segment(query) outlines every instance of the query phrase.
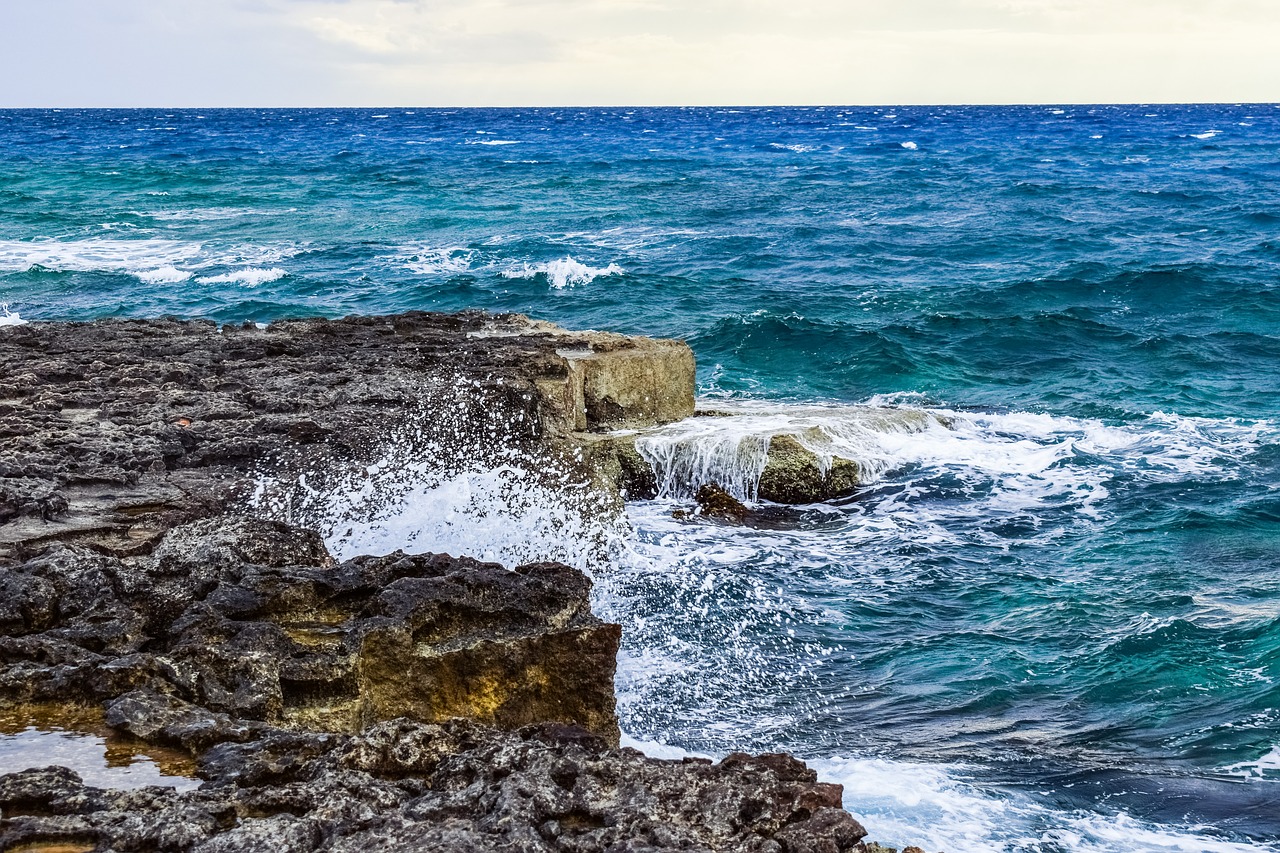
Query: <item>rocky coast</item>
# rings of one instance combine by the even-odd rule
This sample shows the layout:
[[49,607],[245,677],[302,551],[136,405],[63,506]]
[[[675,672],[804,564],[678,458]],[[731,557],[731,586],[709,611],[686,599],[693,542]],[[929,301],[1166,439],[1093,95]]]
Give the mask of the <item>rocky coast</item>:
[[[87,786],[74,767],[36,767],[0,776],[0,850],[492,850],[551,851],[734,850],[791,853],[878,849],[842,804],[842,791],[787,754],[663,761],[620,746],[613,682],[621,628],[591,614],[589,576],[560,562],[505,566],[460,555],[403,553],[338,556],[307,522],[308,500],[378,469],[391,434],[411,454],[443,466],[482,456],[497,465],[517,454],[552,487],[585,482],[592,513],[615,509],[624,494],[652,494],[655,475],[627,435],[694,415],[694,361],[684,343],[566,330],[518,316],[413,314],[236,326],[166,319],[33,324],[0,328],[0,710],[20,720],[94,719],[117,736],[189,757],[200,787],[113,789]],[[795,500],[845,495],[857,484],[852,462],[824,466],[784,440],[769,450],[768,498]]]

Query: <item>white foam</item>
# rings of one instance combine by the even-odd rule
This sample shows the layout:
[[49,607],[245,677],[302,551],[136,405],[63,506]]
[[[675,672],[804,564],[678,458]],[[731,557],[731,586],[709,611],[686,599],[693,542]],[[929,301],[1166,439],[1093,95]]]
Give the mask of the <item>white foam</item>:
[[[199,242],[162,239],[110,239],[92,238],[79,240],[40,239],[28,241],[0,240],[0,271],[25,271],[36,267],[57,272],[106,272],[132,275],[147,283],[176,283],[188,280],[192,275],[211,268],[245,265],[251,268],[275,263],[304,251],[304,247],[296,244],[209,246]],[[248,283],[242,271],[225,280],[218,274],[204,278],[204,284],[224,281]]]
[[24,271],[36,266],[55,271],[79,272],[102,271],[136,273],[185,264],[199,258],[203,247],[201,243],[160,239],[143,239],[129,240],[96,238],[70,241],[44,240],[28,241],[0,240],[0,270]]
[[914,844],[933,851],[1007,853],[1030,850],[1069,850],[1075,853],[1234,853],[1278,849],[1273,845],[1252,845],[1221,840],[1206,834],[1210,826],[1154,826],[1123,812],[1112,814],[1052,809],[1025,796],[988,794],[966,781],[967,768],[959,765],[928,765],[880,759],[832,758],[809,762],[823,779],[844,785],[844,804],[870,829],[873,840],[896,846]]
[[814,146],[799,144],[769,143],[769,146],[776,149],[791,151],[797,153],[807,153],[819,150]]
[[255,216],[271,215],[269,211],[250,208],[201,208],[166,211],[134,211],[139,214],[159,221],[215,221]]
[[521,140],[491,139],[486,139],[480,140],[468,139],[465,144],[475,144],[489,146],[501,146],[521,144]]
[[635,749],[652,758],[667,760],[679,760],[692,757],[712,759],[716,757],[704,753],[694,752],[675,746],[664,744],[654,741],[638,739],[622,731],[619,745],[622,747]]
[[1212,139],[1223,132],[1220,130],[1209,130],[1201,133],[1194,134],[1190,134],[1190,137],[1201,140],[1205,140]]
[[11,311],[8,303],[0,303],[0,326],[15,326],[28,323],[17,312]]
[[586,569],[600,564],[593,519],[578,506],[566,505],[564,495],[554,488],[540,484],[538,472],[525,465],[508,465],[492,469],[446,474],[427,464],[415,464],[397,469],[394,475],[410,485],[389,501],[383,499],[377,476],[355,484],[352,490],[326,498],[332,521],[322,528],[332,553],[340,560],[363,554],[385,554],[398,548],[413,552],[450,553],[513,566],[551,559]]
[[281,268],[247,268],[223,274],[203,277],[199,277],[195,280],[201,284],[222,284],[235,283],[247,287],[255,287],[265,283],[276,281],[288,275],[287,271]]
[[[895,404],[896,398],[881,396],[862,406],[801,406],[704,400],[705,407],[725,410],[729,417],[696,417],[644,433],[637,440],[637,449],[657,472],[662,496],[687,496],[704,483],[717,482],[741,500],[754,500],[771,437],[789,435],[816,455],[824,471],[836,456],[859,464],[862,482],[875,483],[889,472],[913,468],[918,478],[945,472],[966,482],[992,484],[986,508],[994,511],[1027,508],[1046,502],[1076,506],[1086,512],[1108,496],[1103,483],[1120,472],[1151,481],[1173,481],[1197,478],[1228,479],[1239,475],[1235,461],[1278,433],[1272,423],[1192,418],[1157,412],[1140,422],[1112,427],[1099,421],[1032,413],[973,413]],[[1101,457],[1102,465],[1077,465],[1068,463],[1082,455]]]
[[597,278],[624,274],[624,270],[614,262],[604,267],[592,267],[577,261],[570,257],[557,260],[533,264],[525,263],[519,268],[513,268],[502,271],[502,276],[511,279],[530,279],[540,276],[544,276],[551,287],[558,289],[590,283]]
[[912,141],[901,142],[900,144],[902,148],[909,150],[918,150],[918,144]]

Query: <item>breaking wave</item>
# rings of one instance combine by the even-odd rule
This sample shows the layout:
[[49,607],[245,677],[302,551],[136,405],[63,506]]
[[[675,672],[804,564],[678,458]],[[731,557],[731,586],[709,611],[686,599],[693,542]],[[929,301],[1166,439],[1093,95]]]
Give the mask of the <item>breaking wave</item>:
[[604,267],[592,267],[577,261],[570,257],[557,260],[534,264],[524,263],[521,267],[504,270],[501,276],[512,279],[531,279],[539,277],[544,278],[552,288],[561,289],[568,287],[587,284],[598,278],[625,274],[624,270],[614,262]]

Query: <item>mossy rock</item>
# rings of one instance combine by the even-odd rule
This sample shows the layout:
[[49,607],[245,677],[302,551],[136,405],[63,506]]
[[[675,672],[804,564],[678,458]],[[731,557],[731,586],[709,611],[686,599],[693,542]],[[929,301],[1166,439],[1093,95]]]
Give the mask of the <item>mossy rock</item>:
[[827,470],[823,472],[818,456],[803,446],[793,435],[775,435],[770,439],[766,465],[759,482],[758,498],[776,503],[801,504],[821,502],[848,496],[854,493],[862,483],[861,468],[856,462],[836,456]]

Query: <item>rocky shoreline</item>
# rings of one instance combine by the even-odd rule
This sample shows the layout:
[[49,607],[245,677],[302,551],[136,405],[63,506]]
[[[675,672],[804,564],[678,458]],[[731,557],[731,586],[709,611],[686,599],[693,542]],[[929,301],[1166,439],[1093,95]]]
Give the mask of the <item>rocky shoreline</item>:
[[[509,569],[463,556],[397,553],[336,559],[306,520],[300,493],[323,493],[328,479],[374,472],[390,434],[441,466],[491,454],[494,465],[517,454],[549,482],[582,481],[603,513],[628,493],[652,493],[653,472],[621,433],[693,416],[693,355],[683,343],[565,330],[516,315],[413,313],[388,317],[285,321],[265,327],[163,319],[10,326],[0,335],[0,711],[101,709],[110,730],[192,755],[204,784],[197,790],[88,788],[71,769],[54,767],[0,775],[0,850],[648,850],[839,851],[879,849],[841,805],[841,791],[788,755],[731,755],[720,762],[659,760],[619,747],[613,680],[621,628],[591,615],[589,577],[564,564],[540,562]],[[830,497],[857,484],[849,466],[824,469],[784,442],[770,456],[779,497]]]

